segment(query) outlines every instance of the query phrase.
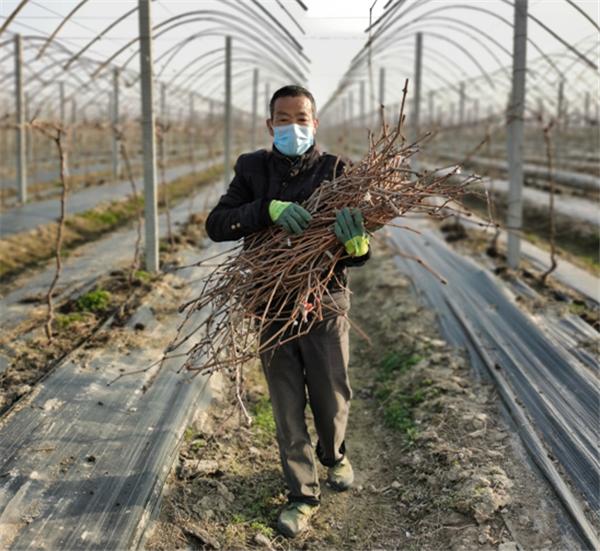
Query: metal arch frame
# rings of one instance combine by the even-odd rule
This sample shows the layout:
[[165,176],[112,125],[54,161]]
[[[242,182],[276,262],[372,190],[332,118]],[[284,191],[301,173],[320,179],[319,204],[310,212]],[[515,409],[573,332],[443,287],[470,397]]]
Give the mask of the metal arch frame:
[[[302,45],[298,41],[287,29],[284,25],[267,10],[256,0],[251,0],[253,4],[259,8],[275,25],[285,36],[289,37],[289,39],[296,47],[299,51],[302,56],[303,49]],[[228,0],[220,0],[230,4],[232,3]],[[248,7],[247,11],[252,14],[254,13]],[[247,7],[243,4],[241,4],[242,9]],[[307,61],[311,61],[307,57],[306,58]]]
[[[183,72],[188,70],[193,65],[204,59],[217,54],[225,54],[225,47],[219,47],[212,50],[205,52],[191,61],[187,63],[187,66],[176,72],[175,78]],[[156,79],[158,80],[166,69],[168,65],[168,61],[160,70],[156,72]],[[172,84],[172,79],[169,84]],[[176,56],[176,53],[172,54]]]
[[54,39],[60,31],[64,26],[79,9],[85,5],[89,0],[81,0],[79,4],[65,16],[61,22],[55,30],[51,34],[46,41],[38,53],[36,59],[40,59],[49,45],[53,42]]
[[[269,59],[256,59],[256,55],[245,58],[234,57],[232,61],[235,65],[236,62],[243,62],[254,63],[254,66],[259,66],[265,68],[265,69],[270,68],[274,70],[274,74],[285,74],[278,65],[274,63]],[[187,77],[183,82],[178,84],[182,89],[190,86],[194,86],[197,80],[193,80],[199,75],[204,72],[207,72],[219,67],[218,62],[211,62],[210,64],[206,64],[202,67],[195,70],[194,74]],[[244,53],[255,54],[253,50],[245,48],[236,50]],[[177,74],[173,79],[177,78],[181,72],[190,67],[188,66]],[[174,84],[172,79],[171,84]]]
[[[29,36],[27,37],[23,37],[23,40],[26,45],[24,46],[24,50],[30,50],[36,48],[31,42],[35,40],[46,40],[42,37],[34,36]],[[49,69],[61,63],[61,61],[57,62],[55,57],[53,53],[47,54],[56,62],[51,65],[47,66],[42,70],[35,73],[41,80],[41,75]],[[69,49],[65,46],[56,42],[53,46],[55,49],[59,47],[62,53],[66,52],[71,53]],[[86,63],[93,63],[93,61],[85,57],[84,59]],[[74,78],[70,73],[66,73],[67,78]],[[27,67],[28,70],[33,71],[33,69]],[[31,61],[35,62],[36,58]],[[10,53],[9,56],[13,56]]]
[[[275,61],[270,57],[264,58],[278,68],[283,74],[285,71],[285,67],[278,62],[280,61]],[[198,35],[194,35],[195,37],[202,36],[221,36],[220,29],[216,28],[217,29],[209,29],[216,32],[212,33],[198,33]],[[253,44],[244,38],[238,38],[235,40],[246,44],[250,45]],[[254,52],[254,50],[247,48],[239,48],[234,51]],[[189,69],[190,65],[196,61],[204,56],[200,56],[193,61],[187,64],[187,65],[183,70]],[[210,52],[224,51],[224,48],[218,48],[216,49]],[[170,77],[171,82],[178,77]],[[166,68],[166,65],[162,67],[161,72]],[[138,80],[134,79],[133,84]],[[291,74],[287,76],[294,77]],[[182,70],[178,72],[181,74]],[[181,83],[180,86],[184,86]]]
[[[430,67],[427,72],[427,77],[433,77],[445,85],[446,89],[450,94],[449,88],[457,92],[460,92],[460,87],[446,79],[442,74],[437,71],[433,70]],[[389,67],[389,65],[386,69],[386,80],[388,80],[388,73],[399,73],[402,71],[400,68],[393,66]],[[401,79],[402,84],[406,78],[406,74],[404,74]],[[412,62],[415,60],[411,57],[406,58]],[[425,73],[423,73],[423,77],[426,77]],[[423,78],[423,83],[425,82],[425,78]],[[466,99],[472,99],[470,96]],[[437,88],[433,88],[431,89],[437,90]],[[397,59],[401,59],[399,56]],[[411,71],[412,73],[412,66]]]
[[[427,53],[431,52],[447,60],[447,63],[451,65],[454,71],[456,69],[463,74],[457,76],[456,80],[466,82],[472,78],[464,71],[460,65],[436,49],[428,46],[426,51]],[[403,50],[410,49],[411,53],[414,49],[411,45],[397,43],[393,49],[386,50],[385,53],[378,56],[379,61],[386,58],[395,56]],[[455,84],[449,81],[444,77],[438,71],[431,68],[429,64],[427,72],[431,72],[433,74],[447,86],[458,91],[459,87]],[[354,82],[347,82],[357,80],[359,77],[352,76],[347,78],[344,82],[344,86],[347,87],[352,86]],[[341,88],[339,95],[343,94],[345,90]],[[366,66],[362,65],[359,69],[364,70]],[[410,58],[411,65],[415,58]],[[475,85],[481,90],[480,84]],[[407,38],[412,38],[412,35],[408,35]],[[436,62],[438,57],[433,57]]]
[[[571,50],[587,64],[591,67],[597,70],[598,66],[592,62],[584,55],[580,52],[532,14],[528,11],[527,18],[533,21],[551,35],[564,46]],[[482,11],[494,16],[497,15],[484,8],[462,4],[456,4],[437,8],[437,10],[453,9],[459,7],[470,9],[475,9],[478,11]],[[375,36],[383,32],[401,17],[409,12],[416,7],[416,4],[411,6],[401,14],[399,14],[393,19],[379,29],[375,32]],[[378,20],[366,29],[371,30],[384,19],[385,13]],[[500,1],[514,8],[514,2],[510,0],[498,0]],[[533,41],[528,40],[536,49],[539,53],[544,54]],[[424,5],[434,0],[420,0],[419,6]],[[400,0],[400,4],[404,4],[404,0]],[[513,25],[509,22],[511,29]]]
[[[246,85],[252,83],[252,77],[250,77],[237,83],[237,87],[242,88],[242,93],[247,90],[249,93],[250,87]],[[234,76],[250,72],[254,67],[248,67],[241,70],[234,74]],[[279,75],[275,73],[270,73],[266,70],[264,74],[271,76],[270,83],[277,81],[272,78],[275,77],[279,78]],[[212,89],[211,88],[211,93],[215,93],[219,91],[224,84],[220,83]]]
[[[508,71],[505,66],[495,53],[491,49],[491,48],[475,37],[469,32],[463,29],[459,29],[464,35],[473,40],[480,46],[486,50],[493,59],[498,65],[498,69],[504,69],[508,75]],[[425,21],[418,22],[415,24],[419,25],[424,24],[422,25],[428,24],[432,18]],[[435,33],[420,30],[423,32],[427,32],[429,35],[438,37],[442,36]],[[505,52],[507,50],[500,46]],[[450,28],[456,29],[452,25]],[[415,28],[411,29],[418,32]],[[412,38],[412,34],[410,37]]]
[[[573,46],[569,43],[563,39],[558,34],[543,23],[536,17],[528,11],[526,16],[533,21],[551,35],[568,49],[574,53],[585,63],[593,69],[598,70],[598,65],[590,60],[583,54]],[[500,1],[514,8],[514,3],[509,0],[498,0]]]
[[[466,55],[474,64],[479,69],[481,74],[486,78],[492,87],[494,87],[487,71],[485,71],[477,59],[460,44],[456,41],[440,34],[427,31],[423,31],[423,35],[429,35],[450,43]],[[371,53],[371,57],[374,58],[378,55],[380,51],[385,50],[389,45],[412,37],[412,35],[404,35],[398,39],[396,36],[388,37],[386,41],[380,41],[377,45],[377,50]],[[364,63],[364,59],[357,59],[354,63],[354,68]]]
[[[465,73],[465,78],[469,79],[473,77],[467,75],[460,65],[429,45],[427,47],[427,52],[432,51],[436,52],[440,56],[444,57],[450,63],[460,68],[461,72]],[[498,64],[499,68],[509,75],[509,72],[505,65],[491,50],[487,45],[481,44],[490,54]],[[512,54],[507,50],[494,39],[482,31],[479,31],[487,37],[488,37],[501,49],[508,55]],[[435,18],[445,21],[464,23],[451,18],[441,17],[430,17],[427,22],[428,22]],[[478,40],[465,31],[464,32],[472,39],[480,43]],[[480,30],[473,26],[465,23],[468,27],[478,30]],[[390,48],[386,48],[386,52],[390,50]],[[424,20],[419,23],[426,23]],[[412,38],[411,34],[410,38]]]
[[[498,62],[499,66],[497,70],[491,73],[491,75],[495,74],[498,71],[502,72],[504,75],[510,79],[510,72],[507,66],[502,64],[500,60],[496,58],[497,63]],[[530,68],[527,70],[531,77],[535,76],[539,76],[545,80],[548,85],[549,81],[545,74],[543,75],[533,75],[533,70]],[[485,44],[479,44],[489,51],[488,47]],[[540,89],[540,84],[536,83],[534,87]],[[429,21],[434,18],[428,18],[428,22]],[[467,35],[466,31],[462,31]],[[428,50],[431,49],[428,45]],[[510,52],[507,53],[511,56]],[[491,50],[489,54],[492,54]]]
[[[119,17],[97,35],[89,42],[72,58],[65,64],[65,69],[68,69],[72,62],[88,49],[92,45],[99,40],[117,25],[139,9],[135,7]],[[192,10],[192,11],[179,14],[159,23],[153,27],[153,31],[169,23],[196,13],[209,13],[218,14],[225,13],[218,10]],[[229,0],[221,0],[219,1],[233,9],[249,15],[260,22],[267,22],[261,18],[257,14],[242,4],[238,4],[234,3]],[[288,31],[282,32],[279,27],[273,28],[285,40],[290,40],[292,44],[301,51],[302,47]],[[139,40],[139,37],[135,37],[134,41],[129,43],[128,47]],[[238,17],[232,16],[238,20]]]
[[[342,84],[338,88],[327,103],[324,109],[342,92],[344,79],[348,77],[354,72],[359,64],[364,61],[366,54],[372,55],[372,51],[368,51],[369,46],[372,45],[376,37],[371,37],[366,44],[354,57],[348,70],[342,80]],[[445,6],[431,10],[420,16],[421,18],[426,15],[453,8],[460,7],[468,9],[475,9],[490,14],[512,28],[511,22],[502,17],[487,10],[473,6],[468,5],[464,5]],[[417,4],[414,4],[390,21],[378,31],[378,35],[380,35],[389,28],[401,17],[406,15],[410,10],[416,8]],[[561,70],[547,54],[541,52],[543,60],[560,75],[564,75]],[[539,52],[539,49],[533,40],[528,39]],[[399,7],[404,4],[403,0],[395,5]],[[419,7],[429,0],[418,3]],[[378,49],[381,49],[381,43],[378,41]],[[413,24],[415,20],[411,20],[408,24]],[[406,28],[406,24],[400,28]],[[374,24],[369,28],[373,28]],[[393,29],[396,31],[399,29]]]
[[[215,23],[222,24],[222,21],[209,18],[197,18],[195,17],[178,23],[156,34],[155,37],[159,36],[164,32],[172,30],[181,25],[198,22],[199,21],[210,21]],[[247,27],[241,27],[232,24],[226,17],[229,14],[218,13],[212,17],[220,16],[225,16],[226,22],[225,28],[228,30],[233,29],[240,32],[242,38],[247,32]],[[271,45],[262,40],[262,38],[255,36],[247,36],[257,42],[268,52],[277,57],[278,52],[272,50]],[[301,74],[306,67],[302,68],[295,65],[294,60],[288,58],[294,70]],[[181,19],[184,16],[194,15],[201,12],[202,10],[194,12],[190,12],[181,16],[177,16],[177,19]],[[157,29],[170,22],[174,19],[163,22],[155,27]],[[260,30],[253,26],[252,30],[259,35]],[[201,35],[199,33],[194,35],[194,39]],[[236,22],[240,21],[237,17]],[[240,40],[237,36],[236,39]]]
[[[488,9],[467,4],[452,4],[434,8],[420,15],[417,19],[423,18],[429,15],[453,9],[465,9],[482,13],[484,13],[500,21],[512,29],[513,25],[511,21],[495,13]],[[404,12],[389,22],[387,26],[380,29],[369,39],[361,51],[357,53],[357,57],[362,54],[369,45],[371,43],[408,12]],[[542,57],[547,58],[547,56],[543,50],[539,47],[535,41],[528,37],[527,42],[532,45]],[[421,5],[423,5],[433,0],[422,0]],[[560,70],[554,65],[555,70],[560,73]],[[549,59],[549,62],[552,66],[552,62]]]
[[[241,69],[240,69],[235,72],[232,72],[232,78],[246,73],[254,70],[255,66],[247,66]],[[216,87],[211,88],[207,94],[210,95],[214,94],[218,90],[219,90],[223,83],[218,83],[220,84]],[[203,75],[204,78],[211,79],[213,78],[213,75]],[[277,73],[270,73],[273,75],[277,75],[278,79],[281,75]],[[268,73],[268,69],[264,69]]]
[[73,62],[80,58],[91,46],[101,39],[115,27],[132,15],[138,11],[138,6],[136,6],[112,22],[89,42],[80,50],[72,57],[68,60],[64,67],[65,71],[69,69]]
[[[42,84],[36,89],[30,91],[30,97],[37,97],[46,89],[55,84],[56,75],[53,75],[54,79],[44,79],[43,74],[48,71],[61,64],[61,60],[57,60],[53,51],[46,54],[52,59],[53,63],[49,65],[45,65],[43,69],[37,72],[26,64],[25,65],[31,74],[27,78],[26,82],[31,83],[33,79],[38,81]],[[64,75],[64,79],[65,83],[71,83],[74,79],[79,85],[78,89],[87,88],[90,86],[98,86],[99,83],[85,82],[74,73],[69,72]],[[28,42],[24,49],[34,49],[35,45],[31,44],[30,40],[45,40],[41,37],[27,37]],[[51,45],[55,49],[60,49],[61,53],[69,50],[63,45],[57,43]],[[38,99],[37,104],[38,105],[47,101],[51,94]],[[13,73],[8,73],[1,81],[11,78]],[[81,62],[91,63],[91,61],[84,58]],[[67,101],[73,99],[68,96]],[[35,62],[35,58],[32,60]]]
[[[230,20],[225,19],[225,25],[227,29],[241,32],[242,35],[246,34],[248,38],[250,38],[257,43],[268,53],[277,56],[277,52],[272,49],[270,43],[265,43],[262,39],[252,35],[247,35],[247,28],[241,28],[236,25],[232,25]],[[219,24],[224,24],[214,14],[210,17],[204,18],[194,18],[179,22],[169,27],[162,29],[154,35],[155,39],[164,34],[171,31],[180,26],[201,21],[208,21],[215,22]],[[126,50],[135,44],[139,41],[138,37],[130,41],[102,63],[92,76],[95,77],[103,68],[114,60]],[[155,30],[166,24],[166,21],[152,28]],[[293,67],[300,72],[299,67]],[[291,66],[295,65],[292,61]],[[139,47],[136,53],[139,53]],[[126,67],[126,64],[121,67]]]
[[[446,66],[451,66],[453,70],[457,70],[460,74],[457,79],[459,81],[466,81],[471,78],[461,66],[461,65],[457,63],[446,55],[445,53],[441,52],[436,48],[427,45],[426,50],[424,47],[424,54],[432,53],[441,58],[446,62]],[[393,49],[386,50],[386,53],[378,57],[379,60],[384,59],[405,48],[408,49],[412,54],[414,51],[414,46],[411,44],[401,44],[397,43]],[[456,85],[449,83],[449,87],[456,88]],[[410,61],[414,62],[414,54]],[[412,35],[408,37],[412,39]],[[435,58],[436,62],[437,58]]]

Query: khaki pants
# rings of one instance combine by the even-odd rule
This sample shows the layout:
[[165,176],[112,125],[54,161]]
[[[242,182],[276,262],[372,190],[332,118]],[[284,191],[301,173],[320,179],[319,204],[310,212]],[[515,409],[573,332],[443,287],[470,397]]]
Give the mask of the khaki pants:
[[[318,474],[305,419],[305,408],[308,400],[313,414],[318,440],[316,452],[319,460],[324,466],[332,466],[342,458],[345,452],[344,441],[351,395],[348,373],[349,345],[349,322],[341,315],[316,323],[308,334],[261,355],[261,361],[268,385],[274,416],[282,466],[289,493],[289,500],[318,503],[320,496]],[[271,328],[262,335],[262,341],[267,340],[280,326]]]

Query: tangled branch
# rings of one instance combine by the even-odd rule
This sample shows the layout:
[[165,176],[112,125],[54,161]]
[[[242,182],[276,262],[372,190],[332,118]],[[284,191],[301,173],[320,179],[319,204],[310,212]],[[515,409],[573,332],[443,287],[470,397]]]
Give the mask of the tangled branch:
[[[179,307],[186,315],[179,327],[176,336],[166,350],[166,355],[188,347],[182,369],[205,373],[225,368],[234,371],[260,353],[267,352],[310,331],[315,323],[331,315],[346,315],[331,295],[331,284],[337,276],[335,266],[347,256],[332,230],[337,211],[346,206],[358,208],[363,214],[367,232],[371,233],[385,225],[400,227],[393,220],[413,212],[435,217],[446,217],[452,202],[459,198],[473,178],[469,177],[458,183],[452,178],[459,171],[416,173],[410,169],[410,159],[418,150],[417,143],[406,144],[402,134],[404,116],[402,108],[398,123],[390,127],[386,124],[377,138],[370,136],[370,149],[362,160],[344,170],[341,176],[322,183],[303,205],[312,215],[312,222],[302,236],[291,236],[276,225],[245,238],[244,243],[225,253],[225,258],[205,277],[201,295]],[[205,313],[204,319],[192,327],[193,314],[199,310]],[[270,336],[259,341],[260,334]],[[213,258],[195,264],[205,264]]]

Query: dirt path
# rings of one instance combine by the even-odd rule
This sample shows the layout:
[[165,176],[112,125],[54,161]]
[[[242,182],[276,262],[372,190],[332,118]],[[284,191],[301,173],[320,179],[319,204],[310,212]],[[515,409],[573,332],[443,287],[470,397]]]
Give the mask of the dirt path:
[[449,549],[457,551],[476,549],[554,549],[579,548],[558,530],[564,520],[545,484],[531,472],[517,438],[502,420],[494,390],[486,383],[473,381],[469,366],[459,351],[450,349],[437,333],[434,315],[419,305],[408,281],[398,274],[388,254],[380,250],[365,268],[353,271],[352,288],[354,292],[352,317],[371,337],[372,347],[354,334],[352,338],[351,379],[354,391],[347,442],[357,478],[354,490],[339,494],[325,487],[325,469],[321,469],[323,504],[309,531],[292,542],[275,533],[277,510],[286,501],[274,432],[274,425],[263,378],[257,365],[247,368],[247,401],[255,418],[251,428],[242,427],[227,386],[212,410],[188,430],[177,467],[171,475],[159,517],[147,544],[148,549],[198,548],[243,549],[262,546],[277,549]]

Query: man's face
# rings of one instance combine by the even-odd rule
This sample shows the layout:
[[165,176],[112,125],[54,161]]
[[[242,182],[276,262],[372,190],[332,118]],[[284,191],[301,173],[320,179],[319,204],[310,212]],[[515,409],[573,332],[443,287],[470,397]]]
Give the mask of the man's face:
[[310,100],[304,96],[290,97],[292,96],[284,96],[276,99],[274,104],[273,113],[273,118],[269,118],[266,122],[270,135],[274,136],[273,126],[282,126],[292,124],[297,124],[303,126],[312,126],[314,135],[319,123],[318,119],[314,118]]

